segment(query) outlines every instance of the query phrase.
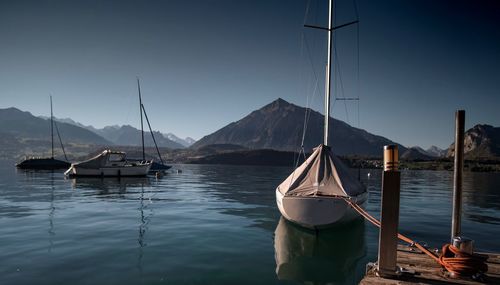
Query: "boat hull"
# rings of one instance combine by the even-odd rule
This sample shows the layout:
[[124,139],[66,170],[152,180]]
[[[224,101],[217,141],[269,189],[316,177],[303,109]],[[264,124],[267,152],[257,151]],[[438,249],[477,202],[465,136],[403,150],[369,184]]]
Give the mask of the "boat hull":
[[51,158],[31,158],[23,161],[17,164],[16,165],[17,168],[22,169],[45,170],[50,170],[65,169],[71,166],[71,164],[65,161],[63,161]]
[[116,167],[103,167],[94,169],[86,168],[72,166],[64,173],[68,176],[72,176],[103,177],[121,177],[128,176],[126,177],[137,176],[146,176],[148,173],[151,166],[151,163],[147,164],[130,166]]
[[[290,221],[303,227],[313,229],[326,228],[336,224],[348,222],[353,220],[360,215],[348,205],[346,201],[339,197],[317,196],[307,197],[287,196],[283,195],[280,191],[276,190],[276,197],[277,205],[283,217]],[[367,198],[367,194],[366,192],[354,198],[356,203],[361,206],[363,206]]]
[[149,172],[156,172],[161,171],[159,172],[164,172],[170,169],[172,166],[159,163],[156,162],[152,162],[151,169],[150,167]]

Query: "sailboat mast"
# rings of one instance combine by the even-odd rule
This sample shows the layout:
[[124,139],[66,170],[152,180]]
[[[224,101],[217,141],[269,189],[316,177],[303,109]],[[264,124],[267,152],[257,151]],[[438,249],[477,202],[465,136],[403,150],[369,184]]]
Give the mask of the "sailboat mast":
[[142,147],[142,157],[144,161],[145,159],[145,151],[144,138],[143,123],[142,106],[142,102],[140,86],[139,78],[137,76],[137,81],[138,91],[140,106],[140,113],[141,129]]
[[333,19],[333,0],[329,0],[329,13],[328,36],[328,43],[327,52],[328,50],[327,58],[325,88],[325,113],[324,120],[325,118],[324,127],[324,145],[328,147],[329,141],[329,129],[330,107],[330,101],[331,81],[332,59],[332,47],[333,37],[332,33]]
[[52,97],[50,94],[50,100],[51,114],[50,118],[51,126],[51,158],[54,158],[54,148],[53,131],[53,112],[52,101]]

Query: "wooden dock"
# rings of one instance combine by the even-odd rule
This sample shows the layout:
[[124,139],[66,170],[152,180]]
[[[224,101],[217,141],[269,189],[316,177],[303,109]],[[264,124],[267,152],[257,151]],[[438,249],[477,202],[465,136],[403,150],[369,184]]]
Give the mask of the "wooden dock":
[[488,267],[488,273],[480,280],[474,280],[470,278],[466,279],[450,277],[448,273],[443,270],[439,264],[426,255],[415,248],[411,248],[407,246],[398,245],[397,256],[397,263],[399,267],[402,267],[405,272],[397,279],[387,279],[376,276],[373,268],[368,270],[367,275],[358,283],[361,285],[376,284],[374,285],[419,284],[462,284],[466,285],[481,284],[500,284],[500,254],[482,253],[489,256],[487,263]]

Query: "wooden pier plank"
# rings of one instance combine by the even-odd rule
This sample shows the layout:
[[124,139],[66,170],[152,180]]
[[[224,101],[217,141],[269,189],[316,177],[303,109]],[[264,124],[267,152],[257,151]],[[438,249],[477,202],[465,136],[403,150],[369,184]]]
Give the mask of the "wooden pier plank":
[[429,257],[416,249],[411,248],[407,246],[399,245],[397,255],[398,266],[410,272],[415,272],[415,274],[404,274],[398,279],[389,279],[377,277],[373,269],[369,271],[359,284],[364,285],[372,284],[375,285],[386,285],[425,284],[461,284],[465,285],[488,284],[500,284],[500,254],[482,253],[489,256],[487,263],[488,265],[488,271],[483,280],[462,279],[449,277],[443,270],[439,264]]

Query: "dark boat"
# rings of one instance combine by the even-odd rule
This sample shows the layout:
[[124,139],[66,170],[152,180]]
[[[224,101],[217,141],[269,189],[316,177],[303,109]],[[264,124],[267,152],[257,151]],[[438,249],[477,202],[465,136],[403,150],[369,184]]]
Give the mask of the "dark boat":
[[22,169],[48,170],[65,169],[69,168],[72,165],[68,162],[52,158],[40,158],[32,157],[34,158],[29,158],[17,164],[16,165],[17,168]]
[[163,164],[161,163],[153,162],[151,167],[149,171],[152,172],[162,171],[166,171],[172,167],[173,166]]
[[[30,157],[16,164],[16,167],[20,169],[46,170],[66,169],[70,167],[71,163],[67,162],[67,158],[61,138],[57,125],[54,121],[53,118],[52,102],[52,98],[50,95],[51,113],[51,141],[52,153],[51,157],[47,158],[39,157]],[[57,133],[66,161],[59,160],[54,158],[54,141],[53,136],[54,138],[53,129],[55,124]]]
[[148,125],[152,139],[155,145],[155,146],[160,162],[153,162],[149,171],[150,173],[161,172],[165,172],[173,166],[167,165],[165,164],[162,158],[155,139],[154,134],[149,121],[146,111],[142,102],[141,92],[139,78],[137,78],[137,83],[139,99],[140,107],[141,125],[142,147],[142,160],[145,161],[145,147],[144,142],[143,119],[143,112]]

